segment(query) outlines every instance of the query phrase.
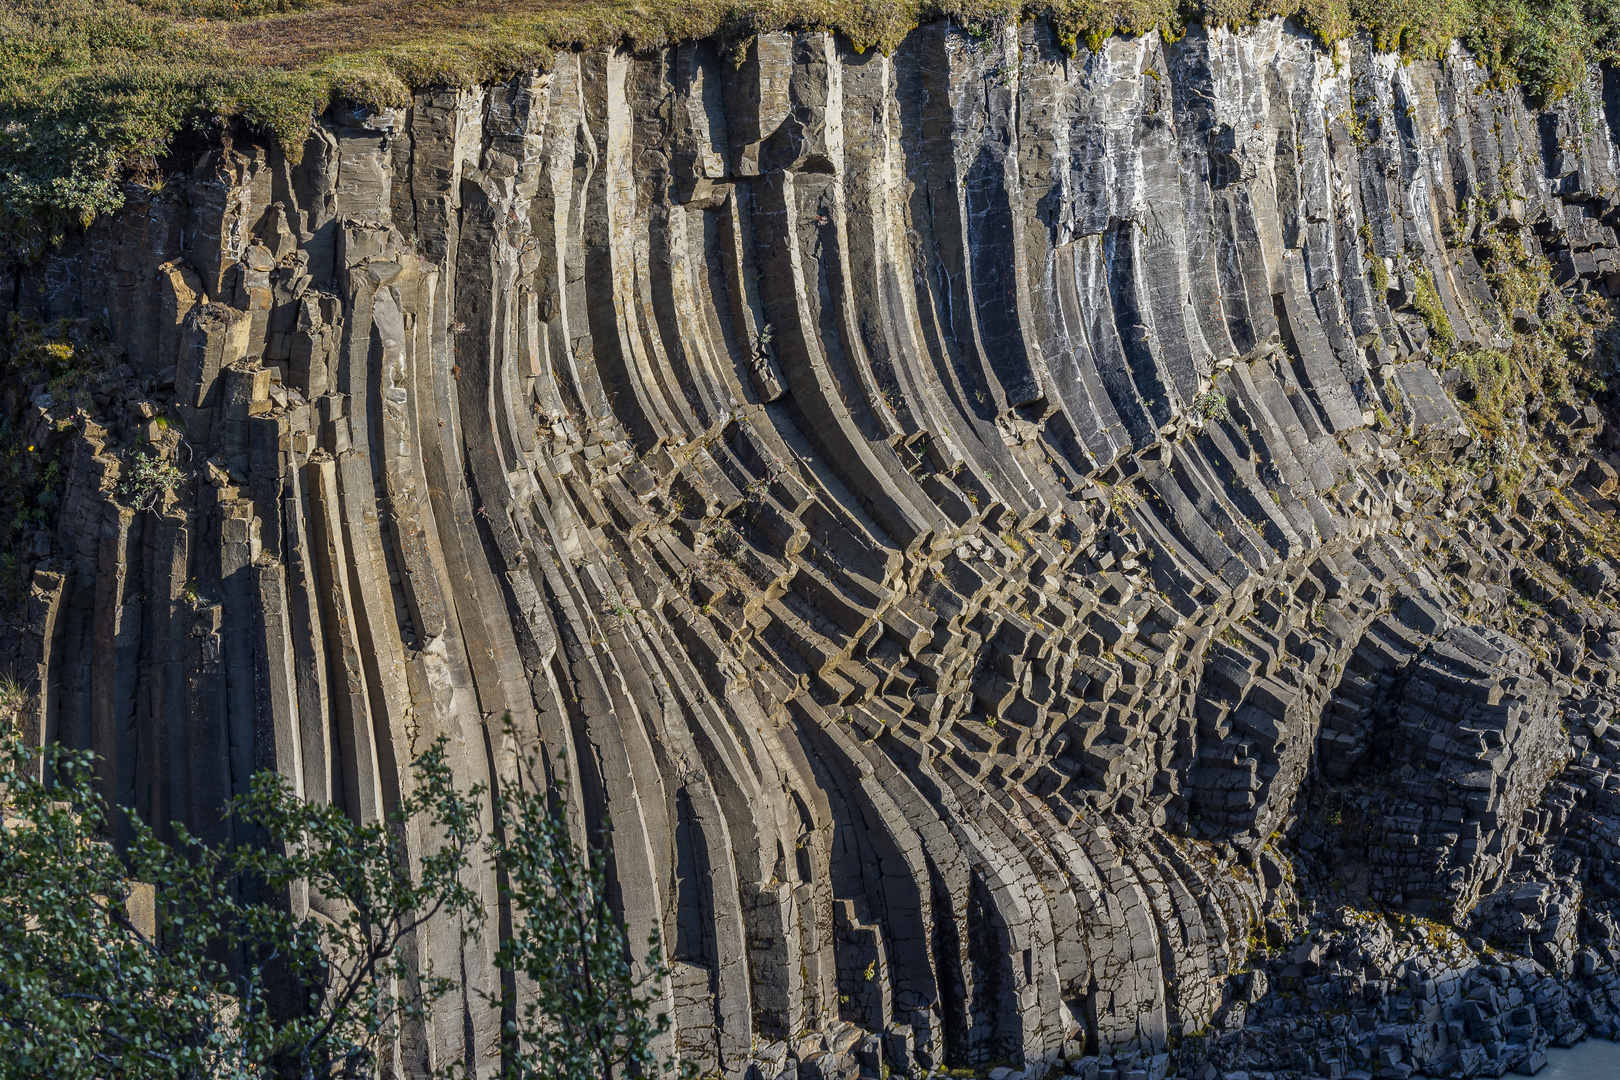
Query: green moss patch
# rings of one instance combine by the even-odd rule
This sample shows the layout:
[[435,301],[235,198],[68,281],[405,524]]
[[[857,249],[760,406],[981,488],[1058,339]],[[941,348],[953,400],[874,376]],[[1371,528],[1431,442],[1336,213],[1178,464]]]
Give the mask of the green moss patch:
[[1437,290],[1431,272],[1425,268],[1415,271],[1416,284],[1412,304],[1426,325],[1430,335],[1433,351],[1442,356],[1449,354],[1456,344],[1455,333]]

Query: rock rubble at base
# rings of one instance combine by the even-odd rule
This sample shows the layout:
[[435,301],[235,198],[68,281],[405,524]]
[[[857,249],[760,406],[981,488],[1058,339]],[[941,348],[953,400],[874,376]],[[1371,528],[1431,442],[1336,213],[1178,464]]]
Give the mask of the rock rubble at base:
[[[1293,956],[1310,951],[1318,970],[1306,976],[1289,957],[1273,963],[1274,991],[1248,1009],[1242,1030],[1212,1035],[1194,1050],[1183,1050],[1169,1074],[1205,1080],[1218,1076],[1318,1076],[1334,1078],[1381,1076],[1472,1077],[1534,1074],[1545,1062],[1548,1047],[1568,1047],[1585,1038],[1619,1039],[1620,977],[1594,953],[1584,957],[1579,975],[1550,973],[1532,960],[1475,954],[1455,939],[1439,948],[1435,937],[1392,940],[1387,931],[1369,936],[1353,924],[1343,930],[1323,929],[1294,948]],[[1069,1070],[1089,1072],[1090,1062],[1075,1061]]]

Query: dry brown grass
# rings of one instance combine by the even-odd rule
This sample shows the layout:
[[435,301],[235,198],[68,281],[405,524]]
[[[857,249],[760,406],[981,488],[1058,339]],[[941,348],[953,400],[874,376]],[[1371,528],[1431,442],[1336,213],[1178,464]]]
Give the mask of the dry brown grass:
[[541,3],[506,0],[472,2],[449,7],[438,0],[381,0],[377,2],[338,6],[311,12],[237,22],[223,28],[222,41],[241,56],[272,67],[293,68],[322,60],[336,53],[386,48],[423,42],[437,37],[488,34],[500,18],[521,15],[542,17],[567,14],[571,4],[564,0]]
[[946,13],[982,21],[1016,18],[1024,13],[1019,3],[1002,0],[966,0],[946,6],[903,2],[804,0],[678,0],[653,5],[642,0],[603,0],[585,3],[556,0],[381,0],[369,3],[322,5],[316,10],[227,21],[221,30],[220,42],[241,59],[286,70],[369,55],[409,74],[428,56],[457,70],[507,65],[526,58],[541,59],[554,50],[620,44],[639,49],[710,36],[736,42],[763,31],[790,28],[834,30],[847,36],[857,49],[892,48],[917,22]]

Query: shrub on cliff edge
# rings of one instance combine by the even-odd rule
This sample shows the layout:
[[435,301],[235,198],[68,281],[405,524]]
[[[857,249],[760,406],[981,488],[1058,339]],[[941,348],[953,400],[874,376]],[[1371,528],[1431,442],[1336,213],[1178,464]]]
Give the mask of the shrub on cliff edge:
[[[455,788],[441,737],[413,765],[414,788],[384,821],[359,825],[338,807],[304,802],[273,772],[256,776],[250,793],[230,803],[231,843],[208,845],[178,829],[173,847],[138,820],[112,811],[98,792],[97,758],[52,747],[40,751],[9,734],[0,740],[0,958],[0,1073],[107,1080],[210,1080],[253,1076],[345,1080],[376,1076],[387,1046],[460,982],[413,962],[415,933],[432,919],[476,934],[484,924],[482,900],[465,879],[482,844],[480,791]],[[608,908],[603,870],[573,844],[564,816],[551,810],[543,792],[503,796],[501,838],[491,850],[522,913],[499,955],[501,966],[543,990],[503,1036],[504,1075],[517,1080],[620,1076],[626,1064],[654,1076],[660,1065],[649,1046],[669,1021],[646,1015],[665,972],[654,945],[650,979],[633,972],[623,929]],[[423,837],[422,850],[407,851],[405,836]],[[1,706],[16,705],[12,683]],[[459,1075],[458,1062],[439,1073]]]

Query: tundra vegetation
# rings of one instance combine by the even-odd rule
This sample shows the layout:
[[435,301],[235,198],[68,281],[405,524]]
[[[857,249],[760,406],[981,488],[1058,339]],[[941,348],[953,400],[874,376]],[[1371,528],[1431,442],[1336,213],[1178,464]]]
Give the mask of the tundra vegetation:
[[891,50],[914,25],[945,16],[983,32],[1019,19],[1048,15],[1073,50],[1096,50],[1110,35],[1153,32],[1178,38],[1190,22],[1239,28],[1271,15],[1294,17],[1328,46],[1360,30],[1406,57],[1435,57],[1460,40],[1507,85],[1516,83],[1546,102],[1576,90],[1586,64],[1613,56],[1620,37],[1620,6],[1609,0],[1055,0],[678,0],[654,5],[632,0],[475,0],[465,3],[419,0],[385,6],[325,0],[8,0],[0,8],[0,243],[14,255],[32,256],[69,228],[122,206],[125,182],[162,184],[164,153],[177,136],[227,118],[275,133],[290,155],[299,155],[310,117],[337,98],[373,106],[404,105],[413,87],[482,83],[538,66],[557,48],[622,42],[639,48],[709,36],[736,47],[761,31],[818,27],[839,32],[857,49]]

